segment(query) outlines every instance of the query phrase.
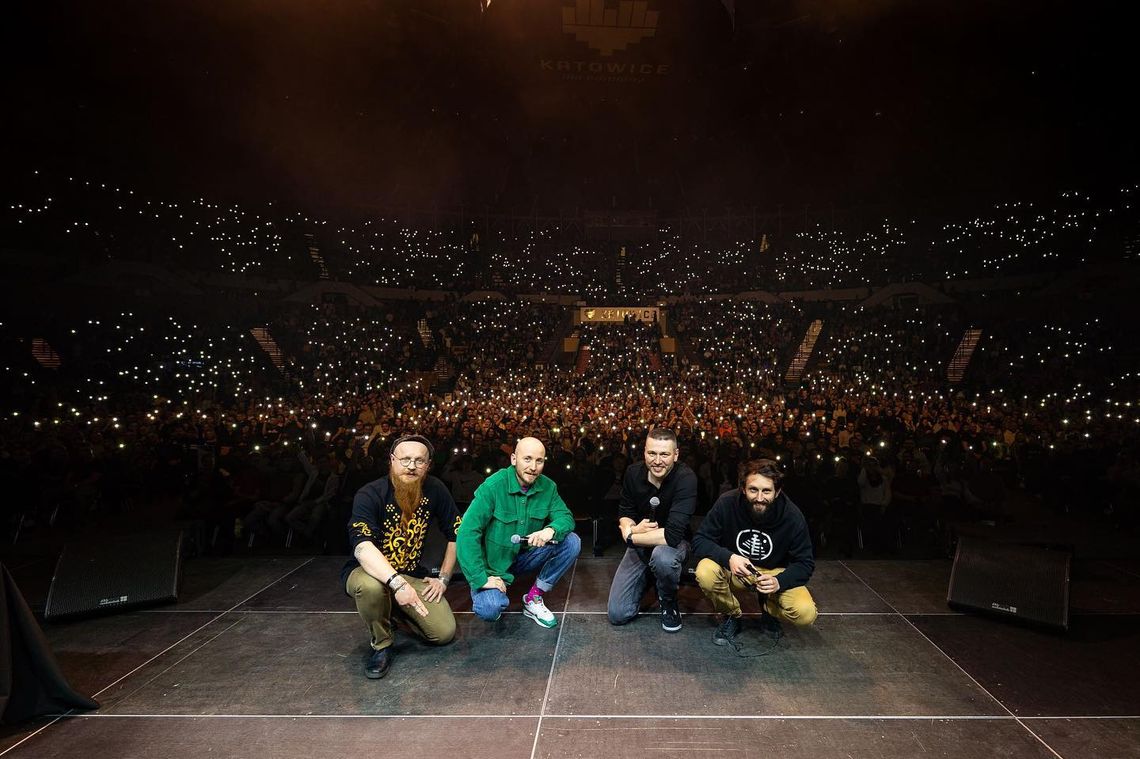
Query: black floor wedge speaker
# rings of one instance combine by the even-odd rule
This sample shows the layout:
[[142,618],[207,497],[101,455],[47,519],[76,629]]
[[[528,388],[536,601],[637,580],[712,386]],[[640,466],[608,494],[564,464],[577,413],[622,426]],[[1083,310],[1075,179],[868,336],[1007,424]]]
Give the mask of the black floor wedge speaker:
[[957,609],[978,611],[997,616],[1037,624],[1067,629],[1069,624],[1069,605],[1072,552],[1068,549],[1004,543],[962,535],[958,544],[949,585],[947,601],[950,606]]
[[176,600],[180,584],[183,540],[181,531],[108,539],[95,544],[68,544],[60,555],[50,588],[44,615],[45,620],[56,621],[132,609]]

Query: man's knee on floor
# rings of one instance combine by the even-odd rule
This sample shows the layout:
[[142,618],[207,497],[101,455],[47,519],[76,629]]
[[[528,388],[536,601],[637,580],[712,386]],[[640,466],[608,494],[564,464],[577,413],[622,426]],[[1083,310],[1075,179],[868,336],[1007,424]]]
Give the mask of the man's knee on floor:
[[479,591],[473,598],[472,610],[479,618],[485,621],[494,621],[499,618],[508,605],[507,596],[495,588]]
[[500,606],[488,604],[475,604],[472,609],[476,616],[485,621],[494,621],[500,617],[502,610]]
[[637,615],[639,610],[637,605],[625,605],[609,604],[607,610],[607,616],[611,625],[618,626],[626,624],[632,621]]
[[791,606],[783,609],[783,615],[788,621],[797,626],[808,626],[814,623],[819,615],[814,601],[808,601],[803,603]]

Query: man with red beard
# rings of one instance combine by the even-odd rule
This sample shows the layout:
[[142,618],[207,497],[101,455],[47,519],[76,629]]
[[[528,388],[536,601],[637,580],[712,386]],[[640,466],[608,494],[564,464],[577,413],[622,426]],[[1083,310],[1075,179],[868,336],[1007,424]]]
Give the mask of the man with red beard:
[[[372,650],[365,667],[365,676],[373,680],[385,677],[391,665],[393,636],[392,612],[396,610],[425,641],[442,646],[454,640],[456,625],[451,609],[443,595],[456,563],[456,532],[460,519],[453,498],[440,480],[427,474],[434,453],[430,441],[419,435],[407,435],[395,439],[390,450],[390,475],[365,485],[355,495],[348,533],[354,556],[342,571],[346,592],[355,599],[357,610],[369,628]],[[418,565],[430,525],[442,530],[448,542],[438,579],[430,577]]]

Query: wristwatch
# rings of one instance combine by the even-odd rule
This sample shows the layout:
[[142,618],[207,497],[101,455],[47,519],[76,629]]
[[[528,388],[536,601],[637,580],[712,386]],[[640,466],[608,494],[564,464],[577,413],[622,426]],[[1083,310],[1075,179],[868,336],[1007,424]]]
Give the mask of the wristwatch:
[[632,529],[627,532],[625,541],[627,546],[631,547],[635,546],[633,539],[633,534]]

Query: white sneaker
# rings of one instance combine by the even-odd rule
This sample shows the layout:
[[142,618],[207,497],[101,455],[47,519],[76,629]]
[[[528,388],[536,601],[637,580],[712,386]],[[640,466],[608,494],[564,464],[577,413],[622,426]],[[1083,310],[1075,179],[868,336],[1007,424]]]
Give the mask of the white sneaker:
[[541,595],[530,601],[524,600],[524,615],[532,619],[538,624],[547,628],[553,628],[557,626],[557,621],[555,616],[546,606]]

